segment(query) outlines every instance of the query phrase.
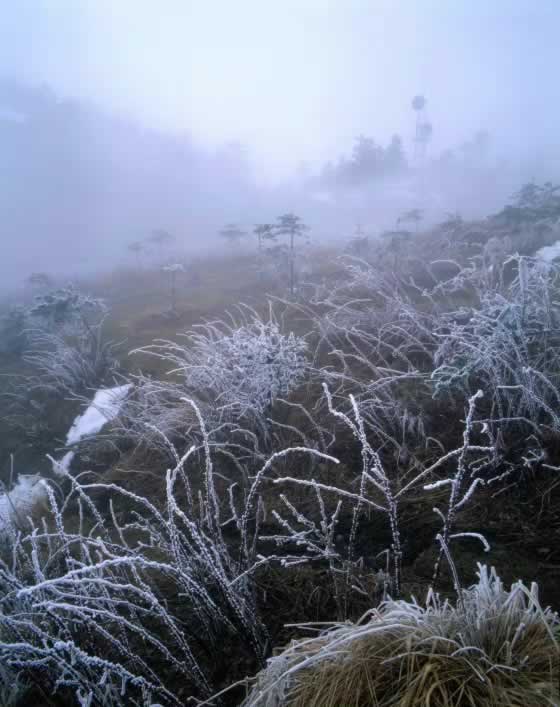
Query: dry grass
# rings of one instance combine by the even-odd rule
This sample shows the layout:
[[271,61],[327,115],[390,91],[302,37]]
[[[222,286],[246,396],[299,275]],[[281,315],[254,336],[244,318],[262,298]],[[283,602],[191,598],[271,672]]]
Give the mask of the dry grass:
[[292,643],[286,650],[269,661],[269,665],[259,676],[255,687],[244,703],[244,707],[387,707],[516,706],[533,707],[559,704],[559,624],[557,615],[540,607],[536,584],[529,588],[517,581],[508,592],[494,572],[480,566],[478,583],[464,592],[455,606],[430,593],[425,607],[413,602],[389,601],[370,614],[367,623],[341,624],[315,638]]

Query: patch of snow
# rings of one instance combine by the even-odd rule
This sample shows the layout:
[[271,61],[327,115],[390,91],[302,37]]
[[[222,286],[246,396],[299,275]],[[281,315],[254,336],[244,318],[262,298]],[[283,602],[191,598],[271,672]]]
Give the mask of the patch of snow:
[[0,533],[10,530],[18,522],[24,522],[37,506],[46,503],[48,497],[46,483],[39,474],[34,474],[24,475],[20,474],[17,483],[10,492],[0,494]]
[[[14,526],[17,521],[23,522],[31,514],[35,507],[46,502],[48,497],[46,483],[38,473],[29,475],[19,475],[18,481],[12,490],[6,493],[0,493],[0,533],[5,532]],[[119,413],[132,384],[128,384],[112,388],[98,390],[86,411],[76,417],[67,435],[66,444],[69,446],[77,443],[84,437],[97,434],[107,422],[115,418]],[[68,472],[75,453],[71,449],[58,461],[53,460],[53,471],[61,475],[63,470]]]
[[[116,417],[119,413],[126,397],[133,384],[126,384],[112,388],[98,390],[86,411],[76,417],[67,435],[66,446],[74,445],[85,437],[97,434],[104,426],[108,422]],[[70,449],[60,460],[53,460],[53,472],[60,475],[69,472],[71,463],[76,453]]]
[[92,402],[88,407],[85,412],[77,416],[67,435],[66,444],[68,446],[75,444],[80,441],[84,437],[97,434],[103,427],[108,422],[116,417],[119,413],[126,396],[131,388],[133,384],[127,384],[108,389],[101,389],[96,392]]
[[547,262],[551,262],[557,258],[560,258],[560,240],[549,246],[545,246],[536,251],[535,256],[536,257],[546,261]]
[[71,463],[75,455],[75,451],[68,451],[59,461],[52,459],[53,472],[57,474],[61,475],[65,472],[69,472]]

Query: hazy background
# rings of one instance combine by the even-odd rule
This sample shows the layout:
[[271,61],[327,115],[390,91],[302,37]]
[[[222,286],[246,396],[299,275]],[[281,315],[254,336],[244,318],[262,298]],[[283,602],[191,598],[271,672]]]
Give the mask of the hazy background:
[[[315,239],[349,235],[359,221],[372,233],[392,223],[399,210],[420,206],[434,219],[455,208],[474,217],[500,205],[521,181],[560,178],[560,84],[558,80],[560,5],[556,0],[386,0],[259,0],[158,0],[6,0],[0,17],[0,113],[2,282],[13,282],[34,270],[84,270],[127,260],[126,245],[160,227],[173,232],[186,249],[206,245],[226,221],[247,226],[293,209],[313,226]],[[426,118],[434,128],[423,163],[413,161],[414,116],[410,99],[419,92],[427,98]],[[366,157],[352,152],[356,136],[366,135],[385,151],[394,135],[400,136],[399,155],[370,150]]]

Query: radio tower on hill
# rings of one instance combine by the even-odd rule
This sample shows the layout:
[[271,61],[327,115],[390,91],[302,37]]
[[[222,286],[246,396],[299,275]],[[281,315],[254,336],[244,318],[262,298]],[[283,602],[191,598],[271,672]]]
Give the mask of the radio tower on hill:
[[426,100],[423,95],[416,95],[412,101],[412,107],[416,114],[415,124],[414,147],[414,161],[417,166],[423,165],[425,161],[427,147],[432,135],[432,125],[426,118],[425,112]]

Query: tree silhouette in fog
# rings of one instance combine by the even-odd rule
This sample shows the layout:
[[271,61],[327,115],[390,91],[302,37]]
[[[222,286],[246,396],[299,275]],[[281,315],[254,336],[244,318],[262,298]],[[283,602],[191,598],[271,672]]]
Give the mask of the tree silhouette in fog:
[[289,238],[289,262],[290,292],[292,296],[295,291],[296,278],[295,275],[295,264],[296,254],[295,241],[309,231],[309,227],[305,224],[301,218],[292,213],[288,213],[278,217],[275,232],[279,235],[287,235]]

